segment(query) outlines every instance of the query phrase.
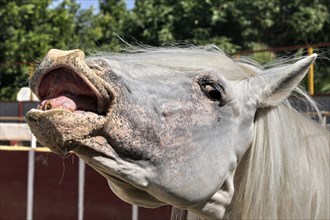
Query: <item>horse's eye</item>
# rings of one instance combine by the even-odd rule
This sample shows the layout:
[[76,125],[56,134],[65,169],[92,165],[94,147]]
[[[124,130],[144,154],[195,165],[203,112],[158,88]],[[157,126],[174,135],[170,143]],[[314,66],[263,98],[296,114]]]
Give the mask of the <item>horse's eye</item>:
[[216,101],[220,101],[222,98],[222,90],[220,86],[219,87],[219,88],[214,86],[211,84],[207,84],[203,86],[204,91],[210,99]]

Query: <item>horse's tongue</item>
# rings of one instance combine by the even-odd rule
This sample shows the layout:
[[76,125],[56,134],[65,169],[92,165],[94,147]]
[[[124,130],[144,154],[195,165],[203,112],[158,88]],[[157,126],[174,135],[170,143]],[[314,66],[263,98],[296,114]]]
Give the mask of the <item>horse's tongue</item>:
[[72,112],[76,110],[77,108],[76,103],[71,99],[65,96],[59,96],[59,97],[47,100],[44,100],[39,104],[38,109],[46,110],[53,109],[64,109],[72,111]]

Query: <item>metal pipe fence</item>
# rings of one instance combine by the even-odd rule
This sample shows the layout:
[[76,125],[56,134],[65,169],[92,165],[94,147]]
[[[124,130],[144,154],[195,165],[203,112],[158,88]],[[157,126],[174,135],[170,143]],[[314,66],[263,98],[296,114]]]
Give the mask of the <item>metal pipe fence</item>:
[[[51,152],[47,147],[37,146],[37,141],[31,132],[27,124],[22,122],[24,122],[24,117],[4,116],[0,116],[0,141],[12,140],[23,141],[29,141],[31,146],[16,146],[0,145],[0,155],[1,151],[24,152],[28,152],[27,189],[26,212],[26,219],[30,220],[34,219],[33,212],[34,214],[34,210],[35,170],[35,163],[36,159],[35,156],[36,152]],[[78,171],[78,183],[77,187],[78,191],[77,207],[78,211],[77,218],[79,220],[84,220],[85,200],[85,169],[86,171],[85,163],[79,158]],[[131,212],[131,220],[139,220],[139,212],[140,208],[132,204],[130,212]],[[327,127],[327,118],[330,118],[330,111],[321,111],[321,122],[322,126]],[[3,121],[22,121],[19,123],[9,123]],[[330,128],[328,125],[328,129]]]
[[[37,147],[37,140],[28,128],[27,124],[23,123],[0,123],[0,140],[8,140],[10,139],[22,141],[30,141],[30,146],[14,146],[0,145],[0,155],[2,151],[21,152],[19,151],[28,152],[27,187],[26,214],[26,219],[30,220],[34,219],[33,212],[34,214],[34,191],[35,183],[34,185],[35,175],[35,152],[52,152],[46,147]],[[85,185],[85,163],[79,158],[78,171],[78,194],[77,207],[78,211],[77,220],[84,220],[84,211],[85,207],[84,203]],[[131,212],[131,220],[139,220],[139,207],[132,204],[130,212]],[[22,119],[19,117],[0,117],[0,121],[9,120],[13,120]]]

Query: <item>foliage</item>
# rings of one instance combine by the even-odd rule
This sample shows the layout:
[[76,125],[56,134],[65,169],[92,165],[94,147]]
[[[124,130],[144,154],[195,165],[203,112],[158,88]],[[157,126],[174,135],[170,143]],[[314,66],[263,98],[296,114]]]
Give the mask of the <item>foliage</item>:
[[224,21],[225,17],[225,13],[218,9],[220,1],[210,1],[206,0],[202,1],[190,0],[183,1],[153,0],[137,0],[132,14],[134,25],[132,32],[134,37],[141,41],[154,45],[172,44],[180,41],[200,45],[213,43],[218,45],[225,50],[230,51],[234,51],[240,48],[239,44],[233,44],[231,36],[224,35],[225,31],[218,23]]
[[[270,62],[276,58],[276,54],[272,52],[268,51],[264,51],[266,52],[258,52],[253,54],[252,56],[253,60],[254,60],[261,64],[269,63]],[[252,46],[252,50],[255,51],[266,49],[268,48],[268,46],[264,44],[260,43],[253,43]]]
[[20,1],[9,1],[3,2],[0,11],[1,18],[0,21],[1,32],[0,37],[1,42],[0,47],[0,78],[1,82],[0,97],[1,100],[15,100],[17,91],[20,87],[27,86],[28,72],[34,67],[30,64],[37,61],[51,48],[55,47],[61,49],[67,49],[77,45],[77,36],[76,32],[79,27],[76,22],[84,16],[77,14],[79,7],[75,2],[66,0],[62,2],[55,8],[49,8],[50,0],[32,0],[26,1],[22,0]]
[[[189,44],[200,45],[214,43],[229,53],[260,48],[289,46],[310,44],[330,41],[330,5],[327,0],[234,0],[183,0],[179,1],[171,0],[135,0],[135,8],[128,10],[124,0],[99,0],[99,11],[92,8],[82,10],[76,0],[62,0],[55,7],[50,0],[19,0],[13,1],[1,0],[0,18],[0,100],[13,100],[19,88],[27,85],[28,73],[33,67],[29,64],[38,62],[50,48],[68,49],[80,48],[89,53],[101,50],[119,51],[123,42],[121,38],[131,44],[145,44],[154,46],[165,45]],[[317,92],[330,93],[329,61],[324,59],[315,69],[318,74],[316,78],[316,86]],[[261,53],[253,55],[258,60],[263,63],[276,55],[272,53]],[[327,51],[325,56],[330,57]]]
[[41,31],[44,25],[40,22],[39,18],[45,15],[45,9],[49,2],[45,1],[42,2],[32,1],[28,4],[24,4],[18,1],[15,2],[11,1],[6,1],[0,9],[0,17],[1,15],[0,24],[1,29],[0,40],[1,41],[0,48],[0,55],[1,63],[0,70],[1,76],[0,80],[1,84],[0,94],[2,99],[11,99],[15,97],[15,93],[18,87],[26,84],[26,77],[24,74],[27,70],[26,63],[48,48],[49,36]]
[[119,36],[123,36],[123,35],[126,30],[126,24],[128,23],[129,15],[129,11],[127,11],[125,1],[123,0],[100,0],[100,11],[98,15],[96,15],[95,23],[94,24],[101,33],[97,39],[97,44],[103,49],[114,51],[120,51],[120,40]]

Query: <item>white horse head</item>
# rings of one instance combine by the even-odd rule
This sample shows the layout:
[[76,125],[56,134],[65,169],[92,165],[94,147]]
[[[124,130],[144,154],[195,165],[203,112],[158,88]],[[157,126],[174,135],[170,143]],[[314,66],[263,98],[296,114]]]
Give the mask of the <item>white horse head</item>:
[[218,50],[194,48],[190,49],[158,49],[121,55],[111,54],[101,54],[85,59],[81,50],[65,51],[51,50],[40,65],[30,82],[30,87],[42,101],[39,110],[31,110],[26,117],[31,129],[40,142],[50,147],[54,152],[62,154],[71,150],[108,179],[111,189],[123,200],[133,204],[151,208],[169,204],[181,209],[185,209],[198,216],[206,219],[237,218],[329,218],[329,133],[314,122],[293,109],[287,99],[303,78],[317,55],[311,55],[294,63],[264,70],[243,62],[235,62]]

